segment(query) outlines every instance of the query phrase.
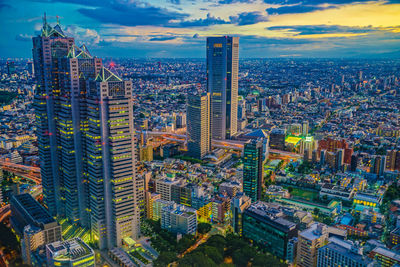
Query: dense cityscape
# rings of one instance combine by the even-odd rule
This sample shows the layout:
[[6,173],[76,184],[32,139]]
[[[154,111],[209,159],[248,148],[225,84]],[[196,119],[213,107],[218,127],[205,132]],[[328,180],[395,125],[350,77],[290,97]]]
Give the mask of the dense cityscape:
[[312,267],[316,266],[387,267],[400,266],[400,59],[281,58],[269,59],[239,57],[240,38],[233,36],[209,36],[197,58],[103,59],[91,53],[90,45],[78,45],[59,22],[48,22],[45,14],[40,32],[32,40],[32,58],[6,58],[0,60],[0,266],[291,266]]

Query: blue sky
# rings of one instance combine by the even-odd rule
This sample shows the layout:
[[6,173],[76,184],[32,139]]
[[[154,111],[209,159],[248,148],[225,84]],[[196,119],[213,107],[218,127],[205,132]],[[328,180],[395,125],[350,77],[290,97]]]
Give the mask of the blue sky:
[[47,13],[48,21],[54,24],[58,15],[63,29],[70,35],[76,38],[78,44],[86,44],[96,56],[106,57],[205,57],[205,40],[206,36],[227,35],[240,36],[240,57],[361,57],[365,58],[400,57],[400,0],[357,1],[347,0],[239,0],[149,0],[145,1],[127,0],[0,0],[1,28],[0,57],[31,57],[32,37],[41,29],[43,12]]

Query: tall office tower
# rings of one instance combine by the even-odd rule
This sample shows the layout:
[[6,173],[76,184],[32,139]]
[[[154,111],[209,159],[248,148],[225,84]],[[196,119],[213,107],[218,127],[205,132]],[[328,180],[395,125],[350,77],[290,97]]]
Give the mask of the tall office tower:
[[7,68],[7,72],[9,76],[15,73],[15,62],[13,61],[8,61],[6,62]]
[[303,136],[307,136],[309,131],[309,123],[310,122],[306,121],[304,123],[303,121],[302,128],[302,134]]
[[343,162],[344,150],[342,149],[338,149],[336,153],[335,164],[335,169],[339,171],[342,170],[343,163],[344,161]]
[[59,24],[51,28],[45,19],[41,36],[33,38],[34,47],[33,51],[35,71],[38,84],[35,99],[35,106],[38,132],[39,152],[43,188],[44,202],[52,216],[68,218],[70,222],[78,224],[91,230],[93,241],[99,242],[99,248],[110,248],[121,245],[124,237],[137,237],[139,229],[139,211],[137,199],[138,190],[143,190],[143,186],[136,186],[136,160],[134,140],[132,96],[132,85],[130,81],[124,81],[109,70],[103,67],[101,59],[92,56],[84,45],[80,47],[74,46],[74,39],[65,36]]
[[86,79],[95,79],[101,70],[102,64],[101,59],[92,57],[85,45],[79,47],[72,45],[66,57],[58,59],[58,63],[59,74],[57,78],[60,86],[60,94],[56,104],[57,108],[55,112],[56,118],[56,141],[58,146],[57,155],[58,153],[59,177],[63,185],[60,191],[61,197],[61,214],[75,222],[79,222],[82,226],[89,227],[88,208],[88,196],[87,169],[88,161],[86,153],[86,143],[84,138],[88,132],[87,123],[86,93],[87,94]]
[[58,23],[54,28],[49,25],[44,16],[43,26],[41,35],[33,38],[33,54],[35,73],[37,84],[34,101],[38,143],[38,149],[40,161],[44,204],[52,216],[61,215],[66,215],[62,206],[62,197],[60,189],[66,188],[60,176],[59,156],[60,150],[57,140],[58,132],[56,128],[56,113],[60,108],[59,102],[60,94],[60,85],[58,82],[59,64],[59,58],[66,57],[70,49],[74,44],[74,39],[65,35]]
[[259,200],[261,196],[262,185],[263,173],[263,144],[262,139],[253,139],[246,142],[244,146],[244,150],[243,163],[244,164],[243,171],[243,192],[251,198],[252,202]]
[[122,244],[123,237],[138,237],[140,212],[137,203],[136,168],[136,160],[133,118],[132,81],[124,81],[109,70],[103,67],[94,81],[88,81],[87,100],[88,132],[86,136],[86,144],[88,167],[89,194],[91,198],[89,209],[91,210],[90,217],[92,231],[99,239],[101,248],[118,246]]
[[234,37],[225,36],[221,37],[207,37],[207,85],[208,91],[211,95],[211,135],[213,139],[224,139],[233,137],[237,132],[237,117],[238,95],[238,72],[239,50],[239,37]]
[[313,267],[317,265],[318,249],[326,244],[328,240],[327,226],[321,223],[315,223],[307,229],[299,233],[298,237],[297,256],[297,265],[303,267]]
[[354,172],[356,171],[358,166],[358,162],[359,158],[358,159],[358,154],[354,154],[351,156],[351,160],[350,169],[353,173]]
[[210,93],[203,95],[191,95],[188,97],[187,114],[187,127],[188,149],[188,154],[193,157],[201,159],[210,152],[211,148],[210,125]]
[[321,150],[320,153],[320,165],[324,165],[326,160],[326,150]]
[[398,150],[389,150],[388,152],[387,150],[386,163],[386,169],[391,170],[389,171],[400,170],[400,151]]
[[383,176],[383,174],[385,170],[386,166],[386,156],[375,156],[375,158],[373,159],[373,163],[372,170],[370,170],[378,176],[378,177]]

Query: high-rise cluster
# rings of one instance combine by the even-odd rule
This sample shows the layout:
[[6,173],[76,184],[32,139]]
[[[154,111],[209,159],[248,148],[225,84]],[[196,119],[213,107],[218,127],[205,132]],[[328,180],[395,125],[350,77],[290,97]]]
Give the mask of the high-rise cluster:
[[125,237],[138,237],[139,220],[137,204],[136,167],[133,119],[132,82],[125,81],[103,66],[101,59],[92,56],[85,46],[77,47],[74,42],[74,38],[66,36],[58,23],[53,27],[44,19],[41,35],[33,38],[33,54],[37,85],[35,96],[35,106],[37,125],[38,146],[40,159],[44,203],[51,215],[70,219],[70,221],[91,230],[93,241],[98,241],[99,248],[110,248],[120,245]]
[[209,153],[211,145],[211,139],[215,139],[222,140],[232,138],[237,134],[238,106],[238,75],[239,53],[239,37],[234,37],[224,36],[222,37],[208,37],[207,40],[207,94],[191,96],[188,99],[188,106],[187,110],[188,124],[187,130],[189,155],[198,158],[202,158]]

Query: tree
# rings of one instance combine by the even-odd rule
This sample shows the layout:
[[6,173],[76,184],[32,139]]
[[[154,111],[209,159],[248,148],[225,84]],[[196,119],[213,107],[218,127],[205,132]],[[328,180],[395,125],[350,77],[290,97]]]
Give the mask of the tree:
[[294,190],[292,186],[290,186],[288,188],[288,192],[290,193],[294,191],[292,190]]
[[162,267],[166,266],[170,263],[176,260],[176,254],[173,252],[166,251],[162,251],[159,256],[154,262],[154,266],[157,267]]
[[179,241],[177,244],[176,248],[178,253],[182,253],[191,246],[195,243],[195,239],[190,235],[184,235]]
[[195,251],[187,255],[178,262],[178,266],[181,267],[191,266],[192,267],[205,267],[203,266],[212,267],[216,267],[217,265],[209,258],[203,253]]
[[208,233],[211,229],[212,228],[211,224],[207,223],[199,223],[197,227],[197,229],[198,233],[203,234]]
[[209,258],[213,260],[214,263],[219,264],[223,262],[224,258],[222,253],[217,249],[215,247],[205,246],[204,248],[204,252]]

